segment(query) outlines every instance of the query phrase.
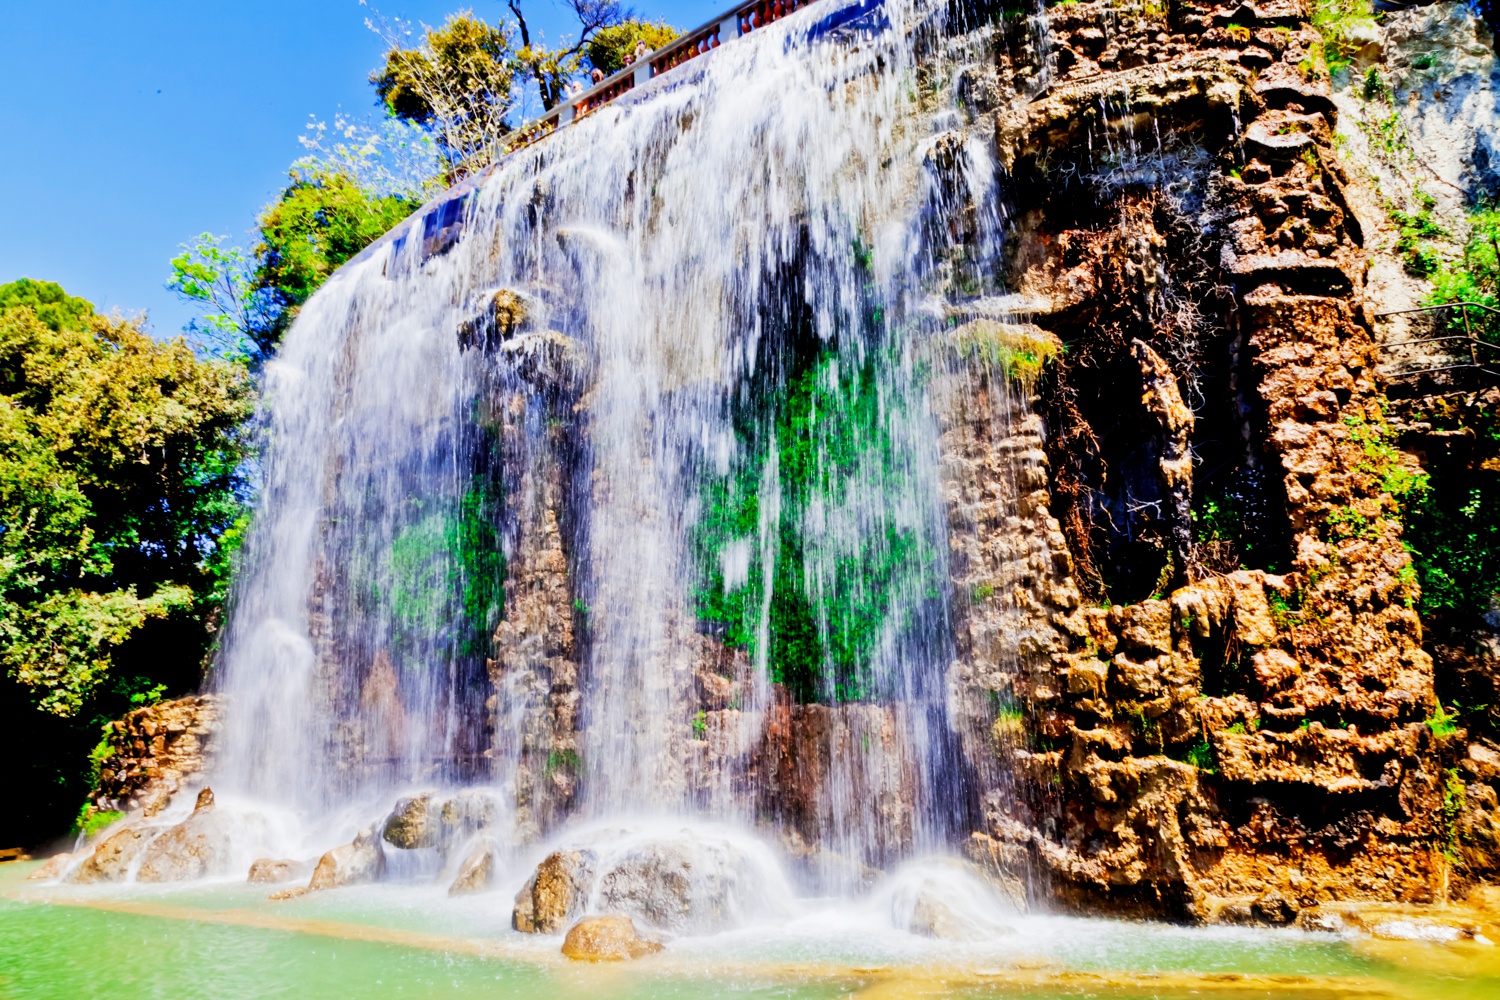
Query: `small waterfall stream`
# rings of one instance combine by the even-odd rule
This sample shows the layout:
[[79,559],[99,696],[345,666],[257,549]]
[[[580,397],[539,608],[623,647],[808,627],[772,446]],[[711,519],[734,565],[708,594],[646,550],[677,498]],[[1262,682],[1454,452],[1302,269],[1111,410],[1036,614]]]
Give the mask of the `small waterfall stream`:
[[830,32],[820,4],[776,23],[524,150],[454,192],[335,275],[302,312],[267,375],[265,491],[235,592],[216,678],[230,705],[214,783],[221,791],[291,808],[313,826],[420,786],[488,786],[507,814],[507,843],[533,842],[564,821],[672,814],[774,826],[821,847],[824,884],[851,888],[867,865],[940,850],[967,831],[980,793],[952,711],[955,597],[934,380],[953,366],[955,329],[975,317],[1006,318],[998,261],[1005,226],[986,136],[966,133],[963,110],[935,97],[956,59],[943,54],[942,13],[896,0]]

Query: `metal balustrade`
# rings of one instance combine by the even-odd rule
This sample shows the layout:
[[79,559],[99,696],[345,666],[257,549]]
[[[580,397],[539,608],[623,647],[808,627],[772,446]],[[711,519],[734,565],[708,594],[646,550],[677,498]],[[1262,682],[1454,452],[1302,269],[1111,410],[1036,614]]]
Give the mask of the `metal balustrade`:
[[1458,308],[1461,313],[1464,330],[1462,335],[1458,334],[1393,342],[1378,345],[1383,350],[1409,345],[1444,342],[1464,342],[1468,344],[1469,362],[1405,371],[1387,373],[1387,378],[1401,378],[1438,372],[1474,369],[1500,379],[1500,372],[1485,366],[1480,360],[1480,347],[1500,352],[1500,346],[1475,336],[1470,323],[1468,310],[1472,307],[1500,316],[1500,310],[1479,303],[1466,301],[1390,311],[1374,314],[1377,319],[1397,315],[1431,312]]
[[629,91],[696,58],[706,55],[721,44],[765,27],[820,0],[757,0],[741,4],[641,58],[543,115],[527,123],[502,139],[500,153],[502,157],[525,147],[607,105]]

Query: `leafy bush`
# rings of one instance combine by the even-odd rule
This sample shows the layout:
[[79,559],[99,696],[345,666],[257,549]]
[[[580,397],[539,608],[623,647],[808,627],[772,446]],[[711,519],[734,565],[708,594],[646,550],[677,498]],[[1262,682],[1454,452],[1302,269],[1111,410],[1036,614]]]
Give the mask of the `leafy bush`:
[[1439,482],[1435,488],[1408,505],[1405,516],[1405,539],[1414,554],[1421,591],[1420,609],[1427,614],[1456,612],[1464,616],[1475,616],[1487,610],[1493,595],[1500,591],[1500,488],[1487,479],[1476,484]]

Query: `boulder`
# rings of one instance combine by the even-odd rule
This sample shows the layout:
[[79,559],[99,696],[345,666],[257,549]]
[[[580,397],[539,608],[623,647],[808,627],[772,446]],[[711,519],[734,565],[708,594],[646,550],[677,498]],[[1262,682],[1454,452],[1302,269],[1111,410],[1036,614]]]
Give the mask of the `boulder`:
[[755,891],[754,876],[746,858],[728,841],[701,837],[685,832],[673,838],[646,842],[626,851],[623,857],[601,866],[599,881],[599,905],[602,910],[636,916],[652,926],[676,932],[714,932],[736,924],[746,895]]
[[252,862],[247,881],[249,883],[279,883],[293,880],[306,874],[307,866],[302,862],[290,859],[278,859],[262,858]]
[[545,859],[516,897],[512,923],[513,928],[524,933],[561,933],[570,917],[580,910],[588,895],[594,859],[592,852],[574,850],[554,852]]
[[92,854],[67,877],[67,881],[79,884],[124,881],[130,865],[145,848],[160,828],[144,827],[129,827],[112,835],[99,844]]
[[922,891],[917,898],[908,928],[914,934],[947,940],[971,940],[972,936],[950,907],[930,892]]
[[634,959],[664,950],[661,943],[641,937],[629,917],[613,915],[584,918],[567,931],[561,950],[567,958],[582,961],[617,961]]
[[27,876],[29,880],[44,880],[56,878],[65,870],[69,862],[73,859],[73,855],[69,853],[60,853],[50,858],[42,865]]
[[451,896],[479,892],[488,888],[492,880],[496,855],[491,845],[487,843],[481,843],[476,845],[462,863],[456,877],[447,892]]
[[649,926],[678,933],[712,933],[737,925],[746,911],[765,907],[776,875],[766,866],[757,867],[748,856],[728,840],[699,836],[686,830],[669,837],[638,837],[614,830],[588,848],[576,847],[549,854],[517,896],[513,916],[513,928],[530,933],[559,933],[597,896],[598,910],[629,916]]
[[385,841],[395,847],[407,850],[436,846],[439,832],[431,815],[432,793],[423,793],[417,796],[400,799],[384,824],[382,836]]
[[375,882],[384,875],[386,861],[379,840],[371,828],[361,829],[352,843],[327,852],[318,862],[308,887],[311,891]]
[[182,823],[170,828],[147,847],[137,874],[137,881],[148,883],[190,880],[206,876],[226,874],[230,860],[231,835],[230,830],[231,819],[215,810],[213,792],[206,787],[199,793],[193,814]]
[[430,791],[400,799],[382,826],[382,838],[387,844],[405,850],[437,847],[444,855],[477,833],[482,833],[494,825],[498,813],[496,801],[489,793],[478,790],[466,790],[445,799],[439,799]]
[[296,886],[272,893],[268,898],[270,901],[280,901],[299,897],[306,894],[312,890],[307,886]]

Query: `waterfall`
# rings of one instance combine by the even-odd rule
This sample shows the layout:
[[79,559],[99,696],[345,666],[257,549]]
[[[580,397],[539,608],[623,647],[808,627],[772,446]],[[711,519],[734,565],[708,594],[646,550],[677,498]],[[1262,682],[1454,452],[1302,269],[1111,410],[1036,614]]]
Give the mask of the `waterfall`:
[[938,847],[964,831],[979,795],[953,712],[954,605],[971,599],[954,591],[935,383],[976,330],[1004,349],[1001,198],[990,140],[941,85],[966,58],[944,31],[945,10],[894,0],[850,21],[828,0],[728,44],[508,158],[440,199],[335,275],[304,308],[266,372],[264,493],[243,558],[215,676],[229,703],[215,786],[317,818],[423,784],[493,788],[516,841],[535,840],[571,816],[698,815],[733,822],[771,821],[840,860],[871,864]]

